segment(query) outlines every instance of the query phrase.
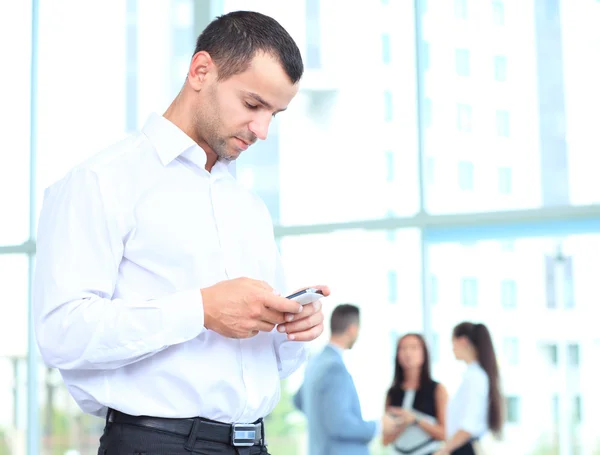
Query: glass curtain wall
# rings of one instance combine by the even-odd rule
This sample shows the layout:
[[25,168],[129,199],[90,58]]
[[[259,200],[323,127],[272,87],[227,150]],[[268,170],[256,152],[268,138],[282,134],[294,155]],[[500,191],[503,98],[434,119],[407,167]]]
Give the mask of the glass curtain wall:
[[[40,362],[28,331],[29,280],[35,257],[35,227],[44,189],[73,166],[141,126],[152,111],[162,112],[182,85],[197,34],[214,15],[240,8],[272,14],[292,33],[305,57],[306,71],[299,94],[287,112],[272,123],[269,139],[245,153],[235,167],[238,180],[266,200],[292,288],[325,281],[334,291],[324,307],[327,318],[337,303],[352,302],[362,307],[361,338],[346,359],[359,393],[365,418],[379,418],[392,373],[397,338],[410,330],[425,333],[431,351],[434,376],[454,392],[464,368],[453,358],[450,341],[452,326],[463,320],[485,322],[491,329],[500,363],[507,424],[503,441],[487,443],[499,453],[599,455],[600,440],[593,424],[593,403],[600,402],[596,385],[600,376],[593,364],[600,354],[595,278],[600,247],[600,187],[593,176],[599,164],[600,140],[595,132],[600,107],[600,67],[594,57],[600,52],[600,3],[595,0],[482,0],[346,2],[246,0],[148,2],[135,0],[95,3],[66,0],[59,2],[15,2],[0,6],[0,47],[5,63],[0,77],[2,165],[0,169],[0,287],[2,294],[0,325],[0,454],[94,454],[103,421],[82,414],[63,386],[59,373]],[[306,454],[305,418],[293,408],[291,398],[302,381],[302,369],[282,383],[282,400],[266,422],[272,454]],[[327,341],[328,331],[309,348],[316,353]],[[373,453],[384,453],[377,440],[372,442]]]

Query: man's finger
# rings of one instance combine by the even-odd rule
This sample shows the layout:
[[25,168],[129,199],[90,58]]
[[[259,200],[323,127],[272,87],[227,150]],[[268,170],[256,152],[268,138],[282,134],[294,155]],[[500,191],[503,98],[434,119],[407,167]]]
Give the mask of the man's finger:
[[285,315],[285,321],[287,322],[296,321],[307,318],[311,316],[315,313],[321,310],[322,304],[320,300],[314,302],[309,304],[303,305],[303,309],[301,313],[297,314],[291,314],[289,313]]
[[322,323],[324,319],[323,312],[317,312],[312,315],[306,318],[301,319],[296,321],[286,323],[278,326],[278,331],[282,332],[286,332],[290,334],[306,331],[307,330]]
[[279,312],[284,313],[290,313],[295,314],[300,313],[303,309],[302,305],[290,299],[285,298],[271,293],[264,293],[263,298],[263,303],[266,307]]
[[264,306],[262,312],[260,316],[261,321],[269,323],[275,325],[284,323],[286,321],[285,314],[271,309]]
[[324,297],[326,297],[330,295],[330,290],[328,286],[324,285],[316,285],[311,287],[318,289],[322,291]]
[[320,336],[323,331],[323,324],[318,324],[320,325],[315,326],[308,330],[289,334],[288,337],[289,340],[298,341],[311,341],[315,339]]
[[257,324],[257,329],[262,332],[270,332],[274,329],[275,325],[276,324],[271,324],[267,322],[262,321],[258,321]]

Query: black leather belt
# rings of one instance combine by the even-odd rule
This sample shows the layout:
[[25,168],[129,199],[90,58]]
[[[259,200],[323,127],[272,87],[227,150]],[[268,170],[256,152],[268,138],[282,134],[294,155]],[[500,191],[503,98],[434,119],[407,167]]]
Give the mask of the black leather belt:
[[245,446],[262,445],[264,436],[262,419],[253,423],[245,423],[227,424],[208,420],[200,418],[178,419],[143,416],[133,416],[112,409],[108,410],[107,423],[132,425],[167,432],[188,438],[188,445],[196,440],[210,441],[237,446]]

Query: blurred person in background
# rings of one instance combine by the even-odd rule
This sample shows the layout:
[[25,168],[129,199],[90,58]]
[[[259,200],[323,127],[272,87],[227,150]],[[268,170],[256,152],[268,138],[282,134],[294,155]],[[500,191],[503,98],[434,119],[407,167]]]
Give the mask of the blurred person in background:
[[428,349],[424,338],[418,334],[406,334],[398,341],[395,359],[395,371],[392,384],[386,395],[385,412],[392,411],[398,418],[401,425],[396,431],[383,437],[384,446],[392,444],[393,452],[409,455],[431,455],[441,447],[441,442],[445,437],[445,419],[448,395],[445,387],[432,379],[430,369],[430,358]]
[[[322,334],[323,318],[320,301],[303,306],[278,294],[288,292],[269,214],[264,203],[235,180],[228,165],[259,139],[266,139],[272,116],[285,110],[297,93],[304,67],[299,49],[287,31],[275,20],[257,12],[237,11],[215,18],[199,36],[183,87],[164,114],[152,114],[141,130],[84,162],[46,190],[38,228],[37,261],[34,289],[35,326],[38,345],[47,365],[59,369],[70,393],[84,412],[107,418],[98,454],[267,454],[263,418],[273,410],[279,398],[280,382],[303,364],[307,357],[306,343]],[[328,288],[320,287],[326,297]]]
[[496,435],[501,434],[503,423],[502,400],[498,367],[495,351],[489,330],[484,324],[467,322],[463,322],[454,328],[452,337],[453,351],[457,360],[464,361],[467,365],[461,384],[456,393],[450,401],[446,422],[447,430],[447,438],[443,447],[435,455],[475,455],[483,453],[479,439],[489,431]]
[[359,398],[353,380],[344,363],[343,352],[352,348],[358,338],[360,318],[359,308],[349,304],[343,304],[336,307],[331,316],[331,342],[317,355],[309,361],[305,374],[304,382],[294,397],[294,405],[307,416],[308,423],[309,455],[365,455],[369,453],[369,443],[379,435],[386,436],[397,431],[398,424],[393,416],[385,413],[380,421],[365,421],[362,416]]

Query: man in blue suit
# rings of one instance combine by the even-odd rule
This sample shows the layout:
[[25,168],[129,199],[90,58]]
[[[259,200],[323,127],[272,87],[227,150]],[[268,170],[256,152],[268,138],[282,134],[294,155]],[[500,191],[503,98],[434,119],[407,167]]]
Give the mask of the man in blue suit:
[[365,421],[362,416],[359,399],[351,376],[345,366],[342,356],[344,350],[352,348],[358,336],[360,315],[358,307],[348,304],[336,306],[331,317],[331,340],[322,352],[309,361],[305,374],[304,382],[294,398],[294,405],[305,414],[308,421],[309,455],[365,455],[369,453],[368,445],[374,437],[393,431],[398,424],[392,416],[384,415],[381,421]]

